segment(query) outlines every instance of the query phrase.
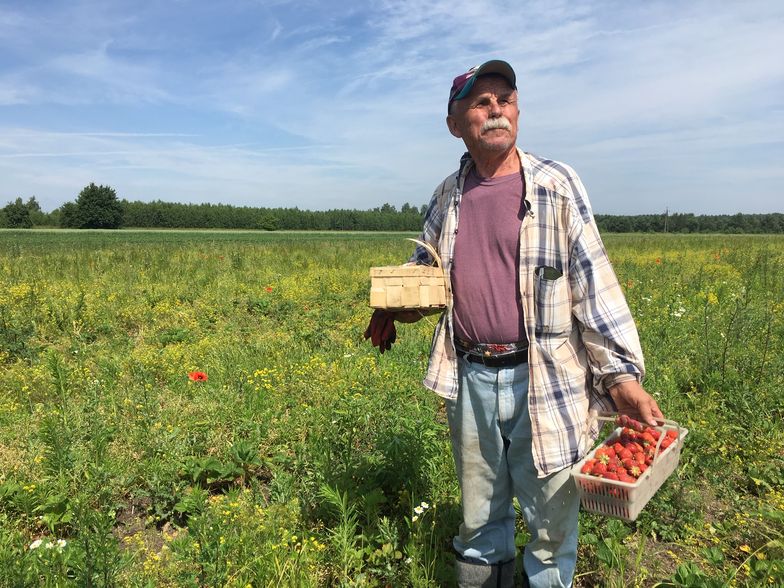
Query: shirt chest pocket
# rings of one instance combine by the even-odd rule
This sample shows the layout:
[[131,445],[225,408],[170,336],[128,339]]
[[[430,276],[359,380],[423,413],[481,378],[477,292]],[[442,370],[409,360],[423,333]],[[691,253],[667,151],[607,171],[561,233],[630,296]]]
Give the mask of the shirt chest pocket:
[[547,266],[541,266],[535,269],[534,282],[534,299],[536,314],[536,331],[538,335],[551,336],[557,336],[568,335],[571,331],[572,320],[570,292],[567,278],[556,268]]

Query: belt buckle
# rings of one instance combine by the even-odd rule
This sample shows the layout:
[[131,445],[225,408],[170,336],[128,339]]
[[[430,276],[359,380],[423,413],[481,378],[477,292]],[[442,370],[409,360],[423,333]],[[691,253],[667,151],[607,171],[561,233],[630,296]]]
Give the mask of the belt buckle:
[[502,354],[508,352],[515,352],[516,350],[510,348],[510,346],[505,344],[491,344],[493,343],[485,345],[484,355],[489,357],[494,354]]

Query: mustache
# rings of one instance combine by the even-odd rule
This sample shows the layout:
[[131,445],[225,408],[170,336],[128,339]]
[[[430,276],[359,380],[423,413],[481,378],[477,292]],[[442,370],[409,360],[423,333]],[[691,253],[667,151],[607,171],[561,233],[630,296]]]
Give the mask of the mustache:
[[485,121],[482,127],[480,132],[483,132],[495,129],[503,129],[508,131],[512,131],[512,125],[508,118],[501,116],[496,118],[491,118]]

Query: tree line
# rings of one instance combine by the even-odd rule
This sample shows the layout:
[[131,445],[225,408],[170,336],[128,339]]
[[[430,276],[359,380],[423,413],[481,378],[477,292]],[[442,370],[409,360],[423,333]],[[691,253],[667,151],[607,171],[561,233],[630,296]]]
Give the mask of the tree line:
[[[298,208],[273,208],[238,206],[223,204],[189,204],[158,201],[148,202],[120,200],[112,187],[91,183],[82,190],[76,199],[49,213],[44,213],[34,196],[25,201],[20,197],[0,209],[0,228],[58,227],[115,229],[123,227],[134,228],[278,230],[302,230],[420,231],[427,205],[415,206],[405,203],[399,209],[389,204],[369,210],[337,209],[322,211],[302,210]],[[656,215],[611,215],[599,214],[595,216],[600,231],[619,233],[641,232],[652,233],[750,233],[771,234],[784,233],[784,213],[719,215],[665,214]]]

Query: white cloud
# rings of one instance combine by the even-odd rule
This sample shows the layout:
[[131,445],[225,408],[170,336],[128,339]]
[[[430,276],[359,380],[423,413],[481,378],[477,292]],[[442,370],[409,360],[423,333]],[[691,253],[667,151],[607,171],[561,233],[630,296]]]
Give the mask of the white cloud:
[[[125,194],[174,200],[199,199],[261,205],[283,203],[308,208],[347,207],[370,208],[385,202],[425,203],[434,185],[454,168],[463,147],[447,133],[443,120],[451,77],[488,58],[507,58],[517,70],[522,103],[521,146],[569,162],[589,181],[595,207],[603,212],[644,210],[661,205],[661,186],[695,212],[732,207],[781,208],[775,196],[784,186],[773,162],[781,159],[784,36],[784,8],[774,1],[737,4],[695,3],[553,2],[384,0],[351,6],[336,2],[230,2],[144,5],[79,0],[74,5],[56,1],[48,12],[26,5],[0,12],[0,175],[11,195],[46,192],[53,203],[90,181],[117,182]],[[772,195],[762,204],[735,199],[744,174],[730,172],[726,162],[736,149]],[[12,140],[6,131],[23,128]]]

